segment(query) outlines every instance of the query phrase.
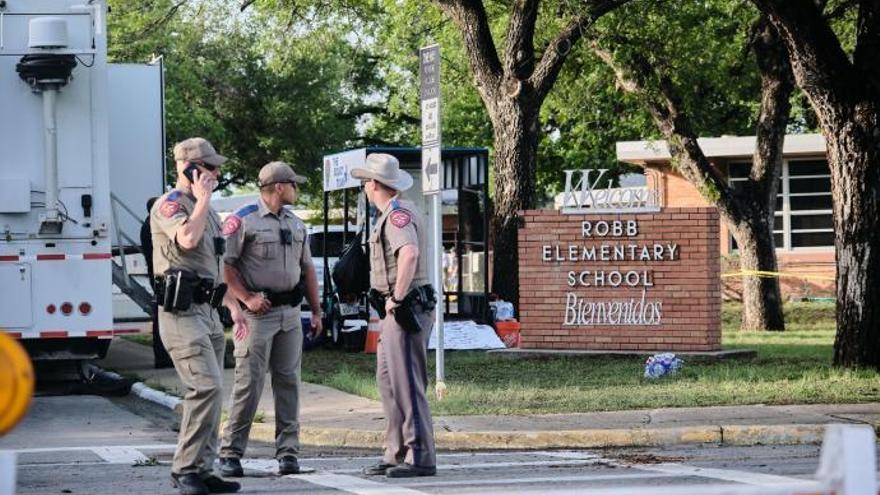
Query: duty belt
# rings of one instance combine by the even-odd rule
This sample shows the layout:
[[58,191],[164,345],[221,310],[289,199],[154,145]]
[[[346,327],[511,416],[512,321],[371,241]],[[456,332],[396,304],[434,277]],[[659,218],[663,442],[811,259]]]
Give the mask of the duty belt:
[[278,292],[267,290],[257,290],[254,292],[262,292],[274,307],[286,305],[297,307],[303,302],[303,294],[301,284],[297,284],[293,289],[288,291]]
[[[437,300],[433,286],[429,284],[425,284],[411,289],[401,302],[401,308],[411,308],[415,305],[420,306],[420,311],[431,311],[436,305]],[[370,288],[367,296],[369,304],[377,311],[380,319],[384,319],[386,315],[385,306],[387,298],[391,296],[391,292],[381,292],[374,288]]]
[[173,312],[179,310],[187,310],[190,304],[209,304],[216,309],[220,307],[227,289],[226,283],[214,286],[214,280],[198,277],[190,272],[179,270],[169,270],[165,274],[157,276],[154,284],[157,301],[167,311]]

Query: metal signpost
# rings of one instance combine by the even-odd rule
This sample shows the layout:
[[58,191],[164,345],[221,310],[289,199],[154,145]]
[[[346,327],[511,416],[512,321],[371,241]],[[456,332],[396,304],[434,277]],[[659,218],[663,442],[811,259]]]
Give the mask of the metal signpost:
[[438,308],[443,294],[442,259],[442,220],[441,197],[442,183],[440,104],[440,46],[435,44],[420,49],[419,61],[421,117],[422,131],[422,184],[423,194],[431,196],[430,220],[433,242],[431,249],[430,279],[438,295],[438,307],[435,314],[434,328],[437,336],[436,357],[436,379],[435,392],[438,400],[442,400],[446,393],[444,359],[443,311]]

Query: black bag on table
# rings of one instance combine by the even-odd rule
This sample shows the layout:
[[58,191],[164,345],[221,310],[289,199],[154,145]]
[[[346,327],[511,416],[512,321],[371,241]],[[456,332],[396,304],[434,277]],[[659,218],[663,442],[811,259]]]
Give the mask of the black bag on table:
[[361,234],[358,234],[349,244],[345,249],[332,269],[331,276],[339,294],[360,294],[366,292],[370,286],[370,266],[369,259],[363,249],[361,242]]

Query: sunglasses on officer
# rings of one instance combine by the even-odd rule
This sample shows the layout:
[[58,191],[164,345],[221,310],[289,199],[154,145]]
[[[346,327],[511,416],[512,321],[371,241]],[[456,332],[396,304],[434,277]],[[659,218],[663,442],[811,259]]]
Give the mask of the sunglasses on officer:
[[192,165],[195,165],[201,167],[210,172],[212,172],[216,171],[219,167],[208,163],[191,161],[192,162],[188,162]]
[[263,184],[259,184],[260,189],[261,188],[265,188],[276,184],[290,184],[294,190],[298,190],[298,184],[294,181],[274,181],[276,182],[271,182]]

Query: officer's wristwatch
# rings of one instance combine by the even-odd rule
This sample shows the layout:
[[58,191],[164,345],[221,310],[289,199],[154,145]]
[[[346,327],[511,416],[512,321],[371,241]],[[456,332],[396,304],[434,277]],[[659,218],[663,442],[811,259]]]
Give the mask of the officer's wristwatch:
[[393,293],[390,296],[390,300],[396,304],[400,305],[404,301],[396,299]]

